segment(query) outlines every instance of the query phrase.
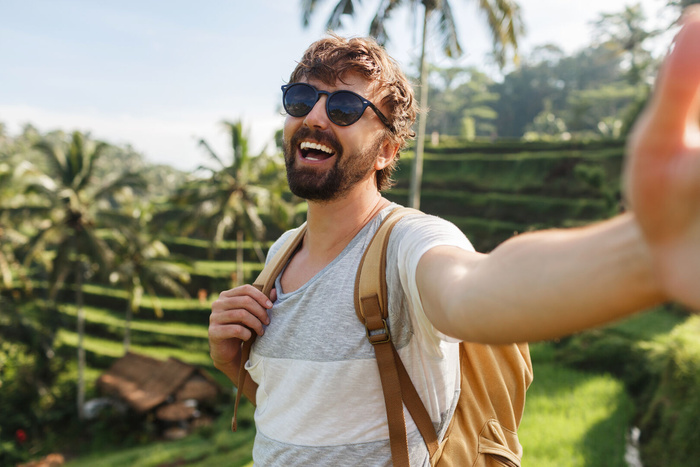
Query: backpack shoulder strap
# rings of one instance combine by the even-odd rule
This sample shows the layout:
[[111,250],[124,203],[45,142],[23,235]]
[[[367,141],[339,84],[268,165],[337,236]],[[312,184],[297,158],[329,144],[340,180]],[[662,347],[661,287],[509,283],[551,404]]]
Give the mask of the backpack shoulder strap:
[[296,233],[290,235],[289,237],[266,265],[255,280],[252,285],[260,290],[269,297],[270,292],[274,288],[275,280],[286,266],[291,258],[301,245],[307,229],[307,224],[303,223],[298,229]]
[[[265,266],[252,285],[269,297],[277,278],[291,258],[301,245],[307,229],[306,223],[303,223],[296,233],[290,235],[282,246]],[[251,349],[256,337],[256,333],[253,333],[250,339],[242,343],[240,363],[238,374],[237,392],[234,407],[234,414],[232,420],[232,430],[236,432],[237,426],[237,413],[239,404],[246,385],[246,381],[248,374],[245,365],[249,358]],[[247,384],[254,390],[247,391],[246,395],[255,405],[255,393],[256,385]]]
[[355,284],[355,307],[358,318],[365,326],[368,339],[374,348],[383,389],[390,435],[390,442],[393,464],[397,466],[409,466],[408,448],[403,405],[405,404],[425,441],[431,456],[438,450],[437,434],[428,413],[415,388],[393,344],[387,323],[388,313],[388,297],[386,281],[386,258],[389,239],[392,229],[401,218],[408,214],[423,214],[419,211],[407,208],[397,208],[385,218],[367,247],[358,268]]

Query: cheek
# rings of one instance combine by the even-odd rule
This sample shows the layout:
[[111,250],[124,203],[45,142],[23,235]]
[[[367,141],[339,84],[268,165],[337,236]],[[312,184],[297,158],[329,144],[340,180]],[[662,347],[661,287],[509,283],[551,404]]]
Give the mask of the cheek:
[[302,126],[304,121],[304,117],[297,117],[287,116],[285,119],[283,129],[283,139],[286,141],[292,138],[296,132]]

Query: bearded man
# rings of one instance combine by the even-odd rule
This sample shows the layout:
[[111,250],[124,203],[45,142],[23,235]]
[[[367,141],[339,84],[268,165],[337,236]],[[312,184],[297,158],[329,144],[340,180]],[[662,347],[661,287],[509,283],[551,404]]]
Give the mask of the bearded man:
[[[411,87],[396,63],[373,40],[332,36],[311,44],[281,92],[287,115],[284,127],[285,160],[290,190],[308,201],[307,229],[303,242],[277,279],[270,299],[249,284],[222,292],[212,306],[209,331],[211,354],[215,366],[235,382],[240,363],[244,363],[256,385],[238,389],[255,395],[257,432],[253,455],[256,465],[392,465],[389,434],[377,364],[354,310],[353,289],[358,262],[381,221],[397,206],[380,195],[389,185],[399,152],[413,135],[411,129],[417,111]],[[400,220],[391,234],[387,253],[388,323],[392,339],[440,437],[450,423],[459,391],[458,341],[503,344],[551,339],[612,321],[670,299],[700,310],[700,160],[698,119],[700,105],[700,9],[691,9],[661,72],[654,95],[631,138],[627,153],[625,180],[631,211],[612,219],[582,228],[529,233],[509,239],[489,254],[476,253],[464,235],[453,224],[433,216],[409,215]],[[430,465],[429,453],[411,418],[406,418],[411,465]],[[255,333],[257,337],[248,362],[241,362],[241,344]],[[271,247],[270,258],[293,232],[287,232]]]

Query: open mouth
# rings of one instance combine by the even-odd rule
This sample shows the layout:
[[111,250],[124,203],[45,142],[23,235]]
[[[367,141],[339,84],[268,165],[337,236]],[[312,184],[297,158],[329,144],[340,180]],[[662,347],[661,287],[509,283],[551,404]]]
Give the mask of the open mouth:
[[301,153],[301,157],[309,161],[320,161],[325,160],[333,156],[336,153],[330,148],[322,144],[306,141],[300,142],[299,148]]

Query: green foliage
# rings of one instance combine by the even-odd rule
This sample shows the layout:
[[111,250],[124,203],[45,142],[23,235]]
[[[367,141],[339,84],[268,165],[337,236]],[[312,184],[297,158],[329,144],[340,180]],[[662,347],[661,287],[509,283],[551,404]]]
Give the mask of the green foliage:
[[602,45],[608,49],[624,58],[624,70],[626,79],[632,84],[638,84],[651,79],[654,59],[651,53],[645,46],[645,42],[664,31],[661,30],[647,30],[645,24],[647,19],[642,9],[641,4],[625,6],[621,12],[615,13],[601,13],[595,24],[594,43]]
[[[155,217],[156,223],[184,235],[199,234],[210,241],[209,255],[212,260],[220,243],[229,237],[230,233],[235,232],[241,236],[240,240],[251,239],[259,243],[265,239],[266,226],[262,219],[265,214],[269,220],[287,227],[293,218],[292,207],[283,196],[286,189],[280,158],[262,153],[255,157],[247,153],[247,137],[241,122],[223,122],[231,137],[232,152],[229,163],[213,151],[206,141],[200,139],[200,144],[218,168],[200,167],[211,174],[207,179],[194,179],[179,187],[171,201],[171,205]],[[264,260],[260,252],[258,260]]]
[[700,432],[697,427],[700,413],[700,317],[694,316],[677,328],[666,338],[651,347],[652,356],[651,367],[659,370],[659,381],[650,403],[640,422],[642,433],[642,446],[645,465],[670,467],[694,465],[700,454]]
[[498,95],[489,89],[494,82],[484,74],[475,69],[446,68],[448,69],[432,69],[431,74],[431,79],[439,78],[440,84],[429,87],[430,103],[429,118],[427,124],[427,133],[437,132],[442,135],[458,135],[472,140],[476,137],[482,136],[491,137],[496,131],[493,121],[498,116],[492,105],[498,100]]
[[0,428],[0,465],[12,465],[25,460],[42,448],[47,432],[55,428],[57,423],[64,422],[67,415],[65,407],[72,407],[68,400],[75,395],[73,380],[67,383],[59,377],[66,364],[54,355],[53,344],[56,322],[56,315],[53,310],[29,303],[17,303],[0,296],[0,412],[4,415]]
[[[525,413],[518,434],[524,449],[523,465],[542,466],[615,466],[624,467],[625,433],[633,412],[633,405],[622,384],[610,376],[584,373],[544,361],[537,361],[537,349],[533,349],[533,359],[535,378],[528,392]],[[536,344],[543,347],[549,344]]]
[[660,308],[611,326],[582,333],[560,341],[556,346],[555,358],[559,361],[583,369],[609,372],[621,380],[634,399],[636,408],[635,421],[642,433],[641,443],[642,457],[645,466],[657,467],[693,465],[700,454],[700,440],[697,429],[697,421],[700,417],[700,343],[700,317],[690,317],[671,308]]
[[[3,414],[3,422],[0,426],[0,465],[12,465],[28,459],[29,453],[27,442],[31,443],[34,437],[33,428],[37,426],[36,411],[39,399],[34,380],[32,369],[36,363],[36,356],[29,353],[27,345],[3,341],[0,344],[0,390],[3,394],[0,398],[0,410]],[[21,437],[17,437],[17,433],[28,433],[26,441],[21,441]],[[18,411],[18,406],[26,409]]]
[[179,441],[159,442],[151,443],[146,446],[115,449],[106,449],[68,462],[65,467],[83,467],[98,465],[102,467],[152,467],[170,465],[182,465],[206,467],[215,465],[240,466],[249,466],[252,462],[252,448],[255,432],[252,420],[254,407],[244,399],[239,409],[239,429],[235,434],[229,429],[232,412],[231,406],[218,418],[213,426],[202,429],[193,435]]
[[[428,145],[424,165],[422,207],[424,211],[450,220],[463,231],[479,251],[489,251],[514,234],[543,228],[575,226],[608,217],[619,210],[619,180],[622,164],[623,142],[618,140],[600,141],[515,142],[511,141],[485,142],[481,141],[467,142],[462,139],[443,139],[439,147]],[[405,200],[408,183],[408,170],[401,164],[396,174],[397,186],[385,194],[390,200],[401,203]]]
[[649,39],[658,35],[659,31],[647,28],[645,16],[641,6],[625,6],[620,12],[602,13],[594,24],[595,31],[590,44],[570,56],[565,56],[562,50],[552,45],[541,46],[525,59],[521,67],[507,74],[500,83],[494,83],[489,89],[501,97],[494,107],[498,115],[495,125],[499,137],[519,137],[525,135],[530,139],[545,139],[593,137],[615,138],[626,135],[629,130],[630,117],[637,114],[638,102],[645,99],[649,91],[648,85],[658,66],[658,59],[652,54]]
[[552,111],[552,107],[551,100],[545,99],[544,104],[544,108],[540,113],[536,115],[531,123],[526,126],[523,138],[528,141],[541,140],[547,141],[566,140],[570,139],[571,135],[567,130],[566,122]]

